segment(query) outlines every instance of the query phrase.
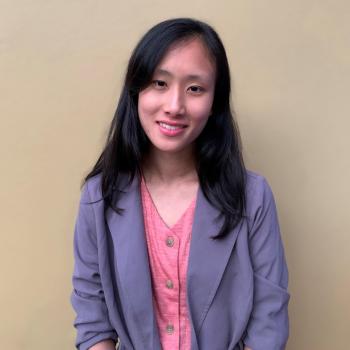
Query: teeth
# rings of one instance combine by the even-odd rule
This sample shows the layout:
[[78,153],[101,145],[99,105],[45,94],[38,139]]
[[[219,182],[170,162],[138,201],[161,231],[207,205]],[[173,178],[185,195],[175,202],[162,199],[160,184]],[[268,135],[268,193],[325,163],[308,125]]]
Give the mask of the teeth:
[[173,126],[166,124],[162,122],[159,122],[159,125],[169,130],[175,130],[183,128],[182,126]]

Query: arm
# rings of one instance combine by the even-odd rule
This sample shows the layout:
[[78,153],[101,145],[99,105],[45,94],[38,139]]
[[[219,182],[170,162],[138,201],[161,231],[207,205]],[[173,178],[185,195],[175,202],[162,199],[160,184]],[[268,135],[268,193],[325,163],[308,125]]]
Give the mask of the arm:
[[111,340],[106,340],[101,342],[100,342],[91,347],[89,350],[115,350],[115,343]]
[[254,350],[281,350],[285,349],[289,331],[288,310],[289,294],[287,290],[288,284],[288,272],[284,254],[284,250],[281,239],[277,214],[274,198],[270,188],[266,181],[260,178],[260,182],[254,192],[255,199],[253,202],[256,208],[252,208],[250,213],[251,223],[249,233],[249,247],[254,275],[254,285],[253,308],[247,328],[247,332],[244,341],[244,345]]
[[[110,339],[116,342],[118,337],[109,320],[108,312],[100,279],[98,259],[98,252],[93,205],[87,203],[91,202],[87,184],[85,184],[82,193],[74,233],[74,258],[75,262],[73,276],[72,280],[73,284],[73,291],[71,295],[71,302],[76,314],[74,325],[77,329],[76,348],[80,350],[87,350],[96,344],[104,340]],[[97,345],[100,347],[104,345]]]

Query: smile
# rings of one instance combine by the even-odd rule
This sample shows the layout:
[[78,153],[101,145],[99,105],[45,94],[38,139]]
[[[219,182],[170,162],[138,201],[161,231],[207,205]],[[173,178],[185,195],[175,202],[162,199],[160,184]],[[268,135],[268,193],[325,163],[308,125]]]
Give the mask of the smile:
[[167,129],[168,130],[176,130],[185,128],[187,126],[181,125],[170,125],[163,122],[159,122],[158,124],[163,128]]
[[158,121],[159,129],[162,134],[167,137],[176,137],[182,135],[187,127],[187,125],[183,125],[179,124],[171,125],[162,121]]

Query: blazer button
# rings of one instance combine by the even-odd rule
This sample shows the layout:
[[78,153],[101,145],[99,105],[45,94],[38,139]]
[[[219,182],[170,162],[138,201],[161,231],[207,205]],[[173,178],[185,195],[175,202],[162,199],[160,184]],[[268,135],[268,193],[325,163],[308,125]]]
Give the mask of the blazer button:
[[167,237],[166,241],[166,245],[169,247],[173,247],[174,243],[174,238],[170,236],[168,237]]
[[168,289],[172,289],[173,287],[173,282],[171,280],[167,280],[166,282],[166,286]]
[[174,330],[174,326],[172,324],[168,324],[166,327],[166,332],[169,334],[173,334]]

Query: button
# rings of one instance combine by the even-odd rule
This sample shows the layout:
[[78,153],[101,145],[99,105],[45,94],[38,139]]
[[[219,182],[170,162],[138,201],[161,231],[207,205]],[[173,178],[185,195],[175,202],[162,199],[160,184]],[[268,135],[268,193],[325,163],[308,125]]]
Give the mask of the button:
[[167,324],[166,328],[166,332],[169,334],[173,334],[174,330],[174,326],[171,324]]
[[166,287],[170,289],[174,288],[173,287],[173,282],[171,280],[167,280],[166,283]]
[[166,245],[169,247],[173,247],[174,243],[174,238],[170,236],[168,237],[167,237],[166,241]]

